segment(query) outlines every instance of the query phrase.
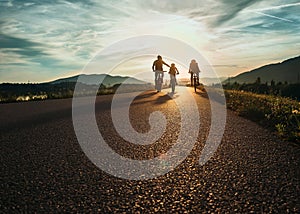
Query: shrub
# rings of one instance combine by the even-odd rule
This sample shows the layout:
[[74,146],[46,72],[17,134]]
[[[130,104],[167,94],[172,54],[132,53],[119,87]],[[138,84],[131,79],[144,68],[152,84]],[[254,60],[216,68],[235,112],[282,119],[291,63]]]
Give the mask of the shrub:
[[278,133],[279,135],[288,140],[300,143],[300,104],[298,101],[287,98],[269,95],[253,94],[255,93],[232,90],[226,90],[225,92],[227,104],[228,108],[235,111],[240,115],[270,128]]

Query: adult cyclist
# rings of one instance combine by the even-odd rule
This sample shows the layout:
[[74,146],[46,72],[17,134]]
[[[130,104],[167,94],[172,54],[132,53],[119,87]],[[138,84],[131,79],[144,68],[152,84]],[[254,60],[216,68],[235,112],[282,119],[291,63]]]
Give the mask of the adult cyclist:
[[153,72],[155,72],[155,89],[158,90],[157,84],[158,84],[157,80],[158,80],[159,73],[162,73],[162,78],[163,76],[163,65],[167,65],[165,66],[170,67],[168,64],[163,61],[161,56],[159,54],[157,57],[157,60],[154,61],[152,67]]
[[198,64],[194,58],[192,61],[191,59],[189,70],[190,75],[191,73],[191,86],[193,86],[193,82],[194,74],[196,74],[197,78],[197,85],[199,85],[199,76],[200,70]]

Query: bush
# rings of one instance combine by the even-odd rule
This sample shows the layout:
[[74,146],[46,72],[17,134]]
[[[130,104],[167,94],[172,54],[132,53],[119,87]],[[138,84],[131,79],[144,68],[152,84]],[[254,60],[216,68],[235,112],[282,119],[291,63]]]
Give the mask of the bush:
[[278,133],[279,135],[288,140],[300,143],[300,102],[287,98],[269,95],[253,94],[255,93],[232,90],[226,90],[225,92],[227,104],[227,107],[232,110],[236,111],[239,115],[261,124],[270,128]]

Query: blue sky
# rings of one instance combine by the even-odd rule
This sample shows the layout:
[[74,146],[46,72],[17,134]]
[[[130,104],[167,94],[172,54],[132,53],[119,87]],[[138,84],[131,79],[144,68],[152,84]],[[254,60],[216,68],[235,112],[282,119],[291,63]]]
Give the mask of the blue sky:
[[[160,0],[129,0],[125,1],[113,0],[88,0],[84,1],[74,0],[33,0],[29,1],[13,0],[0,0],[0,82],[43,82],[80,73],[84,66],[91,61],[96,54],[104,48],[118,41],[132,37],[144,35],[156,35],[165,36],[180,40],[197,49],[211,64],[219,76],[232,76],[268,63],[279,62],[286,59],[300,55],[300,1],[290,0],[241,0],[237,1],[223,0],[189,0],[185,1],[179,0],[166,1]],[[139,60],[137,59],[122,64],[112,73],[125,75],[136,69],[150,72],[153,58]],[[182,75],[186,74],[184,68],[189,62],[180,67]],[[168,56],[165,57],[168,62]]]

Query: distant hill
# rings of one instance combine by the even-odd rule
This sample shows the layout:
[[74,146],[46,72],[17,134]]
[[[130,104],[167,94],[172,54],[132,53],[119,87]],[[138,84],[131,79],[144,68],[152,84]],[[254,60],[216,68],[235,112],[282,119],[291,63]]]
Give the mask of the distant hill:
[[201,82],[205,85],[210,86],[214,84],[216,84],[222,82],[228,78],[224,77],[216,78],[205,77],[201,78],[200,76],[200,82]]
[[76,83],[79,77],[79,82],[84,83],[88,85],[98,85],[100,81],[103,85],[107,86],[111,86],[122,83],[126,80],[127,80],[126,84],[145,84],[146,82],[136,79],[137,78],[118,76],[113,76],[106,74],[93,74],[89,75],[83,74],[79,74],[81,75],[71,76],[73,77],[64,78],[48,82],[50,84],[57,84],[69,82],[70,83]]
[[[112,76],[104,74],[98,74],[88,75],[82,74],[74,76],[60,79],[49,82],[41,83],[4,83],[0,84],[0,103],[13,102],[36,100],[50,99],[69,98],[73,97],[74,91],[77,85],[81,91],[76,95],[81,96],[94,96],[96,92],[97,95],[114,94],[118,89],[118,93],[124,93],[142,91],[153,89],[152,84],[130,77]],[[102,85],[98,86],[101,81]],[[126,84],[123,82],[126,81]],[[122,84],[122,87],[119,85]]]
[[[242,83],[252,83],[256,81],[258,77],[260,77],[262,83],[268,82],[270,83],[273,79],[276,83],[279,82],[297,83],[299,82],[300,74],[300,56],[294,58],[292,58],[279,63],[273,64],[269,64],[255,69],[238,75],[229,79],[231,83],[235,82]],[[224,81],[227,82],[228,80]]]
[[[214,84],[218,84],[218,83],[222,82],[228,78],[224,77],[217,78],[205,77],[201,77],[200,75],[200,82],[205,85],[208,86],[210,86]],[[181,78],[177,79],[177,80],[180,86],[181,85],[186,85],[190,84],[190,78]]]

